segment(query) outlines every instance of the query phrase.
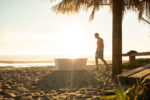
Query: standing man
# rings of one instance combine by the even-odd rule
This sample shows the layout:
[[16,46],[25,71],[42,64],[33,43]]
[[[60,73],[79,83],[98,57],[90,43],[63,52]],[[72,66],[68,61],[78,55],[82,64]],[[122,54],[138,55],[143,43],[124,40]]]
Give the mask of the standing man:
[[95,37],[97,40],[97,46],[95,55],[96,69],[97,71],[98,69],[98,59],[101,59],[107,68],[105,69],[108,70],[108,67],[109,69],[107,62],[103,59],[104,47],[103,40],[101,37],[100,38],[98,33],[95,33]]

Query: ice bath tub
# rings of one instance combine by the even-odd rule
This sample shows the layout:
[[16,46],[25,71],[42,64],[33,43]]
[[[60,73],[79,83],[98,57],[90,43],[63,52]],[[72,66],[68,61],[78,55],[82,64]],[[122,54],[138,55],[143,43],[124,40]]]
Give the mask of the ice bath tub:
[[85,70],[86,68],[87,58],[78,58],[74,59],[70,58],[56,58],[55,60],[56,70]]

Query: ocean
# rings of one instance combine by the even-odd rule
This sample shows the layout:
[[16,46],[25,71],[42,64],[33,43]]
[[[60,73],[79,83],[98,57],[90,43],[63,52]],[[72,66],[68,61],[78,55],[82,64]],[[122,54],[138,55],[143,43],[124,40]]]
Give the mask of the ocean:
[[[65,58],[65,56],[63,55],[0,55],[0,67],[34,67],[49,66],[55,66],[55,64],[54,59],[59,58]],[[82,56],[78,58],[86,58],[88,59],[87,64],[88,65],[95,65],[95,57],[93,56]],[[108,63],[109,64],[113,63],[111,62],[112,60],[110,59],[112,59],[110,55],[105,55],[105,58]],[[123,60],[128,60],[128,57],[124,57]],[[100,60],[100,64],[104,64],[101,62]]]

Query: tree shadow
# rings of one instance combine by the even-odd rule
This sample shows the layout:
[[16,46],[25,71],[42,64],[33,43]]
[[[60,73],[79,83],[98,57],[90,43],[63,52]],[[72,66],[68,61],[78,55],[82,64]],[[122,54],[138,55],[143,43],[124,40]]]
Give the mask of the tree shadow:
[[100,81],[99,81],[89,72],[85,70],[74,70],[72,71],[55,71],[42,78],[42,79],[37,82],[36,87],[40,89],[52,89],[67,88],[78,88],[94,85],[99,85],[100,83]]

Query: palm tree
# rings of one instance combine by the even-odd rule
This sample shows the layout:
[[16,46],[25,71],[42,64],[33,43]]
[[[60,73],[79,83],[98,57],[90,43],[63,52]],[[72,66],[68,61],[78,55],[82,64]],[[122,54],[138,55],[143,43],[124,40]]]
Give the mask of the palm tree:
[[150,16],[148,16],[148,19],[147,19],[143,17],[142,18],[143,21],[150,25]]
[[71,13],[77,13],[81,10],[87,10],[90,8],[92,8],[93,9],[90,16],[90,20],[92,20],[94,17],[95,12],[100,10],[99,9],[103,6],[108,5],[112,10],[113,15],[113,19],[112,38],[112,47],[113,45],[112,52],[112,76],[119,74],[122,72],[122,66],[121,68],[122,60],[122,21],[124,12],[130,9],[135,11],[138,12],[138,16],[140,20],[143,14],[150,15],[150,0],[61,0],[58,4],[53,7],[53,10],[58,13],[64,13],[62,14]]
[[[148,24],[150,25],[150,16],[147,16],[147,19],[143,17],[141,18],[142,20],[143,21]],[[150,36],[149,35],[149,37],[150,37]]]

